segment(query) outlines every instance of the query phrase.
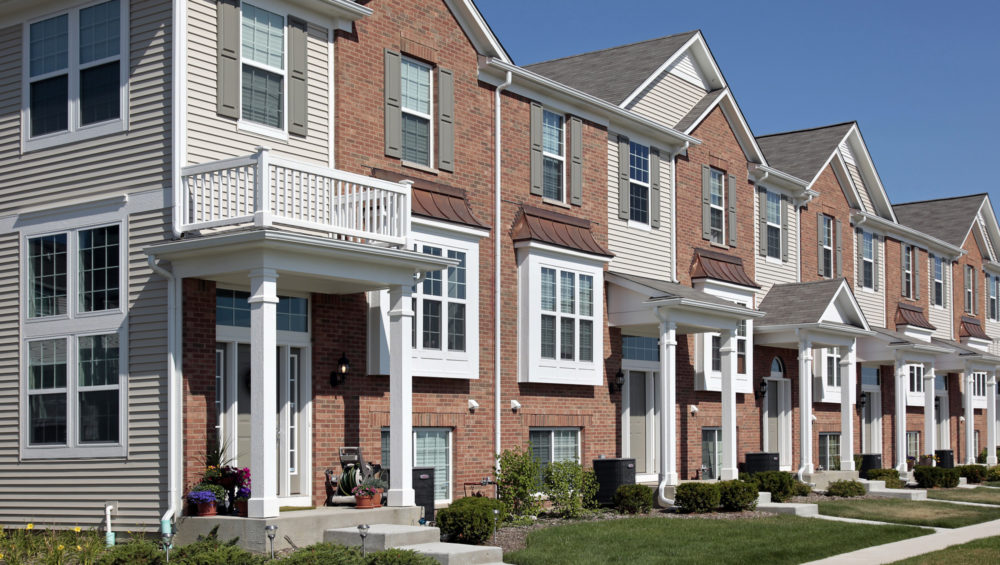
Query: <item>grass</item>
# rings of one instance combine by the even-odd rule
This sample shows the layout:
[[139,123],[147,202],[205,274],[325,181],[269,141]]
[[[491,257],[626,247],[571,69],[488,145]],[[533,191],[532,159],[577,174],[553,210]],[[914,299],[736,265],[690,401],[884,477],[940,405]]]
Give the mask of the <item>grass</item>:
[[741,520],[638,518],[594,522],[587,522],[547,528],[530,533],[525,549],[506,554],[503,561],[517,565],[626,563],[630,565],[669,563],[674,564],[703,564],[709,556],[724,556],[725,563],[748,563],[789,564],[806,562],[874,545],[882,544],[927,534],[927,530],[903,526],[875,526],[827,521],[789,516],[778,516],[766,518]]
[[955,528],[992,520],[1000,519],[1000,508],[992,508],[958,505],[941,502],[934,502],[871,498],[872,499],[824,501],[818,503],[819,513],[827,515],[911,525],[950,528]]
[[996,487],[1000,487],[1000,481],[988,481],[983,483],[986,486]]
[[1000,537],[991,537],[975,540],[965,544],[953,546],[934,552],[895,562],[893,565],[981,565],[989,563],[996,563],[1000,552]]
[[1000,489],[995,489],[978,487],[973,489],[933,489],[928,491],[928,497],[932,499],[941,500],[956,501],[1000,505]]
[[315,506],[283,506],[279,508],[279,512],[288,512],[308,510],[312,510],[316,508]]

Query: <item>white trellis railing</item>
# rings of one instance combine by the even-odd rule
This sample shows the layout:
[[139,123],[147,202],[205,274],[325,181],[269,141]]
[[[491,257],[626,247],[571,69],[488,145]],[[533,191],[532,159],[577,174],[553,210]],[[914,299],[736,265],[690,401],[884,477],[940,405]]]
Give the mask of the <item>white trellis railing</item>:
[[396,183],[271,155],[265,148],[252,155],[185,167],[182,171],[182,193],[177,204],[181,231],[202,230],[227,226],[252,225],[259,227],[283,225],[324,232],[344,240],[404,246],[409,232],[411,199],[410,182]]

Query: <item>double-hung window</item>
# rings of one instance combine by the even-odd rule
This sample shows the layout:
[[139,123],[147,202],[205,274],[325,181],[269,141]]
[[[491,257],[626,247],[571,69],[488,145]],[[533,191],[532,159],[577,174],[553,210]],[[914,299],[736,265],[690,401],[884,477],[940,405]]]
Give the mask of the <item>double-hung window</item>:
[[840,365],[841,358],[839,349],[835,348],[828,348],[825,355],[826,365],[826,385],[829,387],[840,387],[842,382],[841,366]]
[[[451,500],[452,488],[452,430],[448,428],[415,428],[413,430],[413,461],[414,467],[432,467],[434,471],[434,496],[435,502],[447,502]],[[391,451],[390,434],[389,429],[381,429],[381,448],[382,466],[385,470],[390,468]]]
[[972,395],[975,397],[980,397],[985,398],[987,393],[986,392],[987,374],[984,372],[974,372],[972,378]]
[[780,260],[782,257],[782,239],[781,208],[782,202],[781,195],[772,191],[767,191],[766,196],[766,245],[767,257]]
[[594,276],[586,274],[546,267],[541,268],[541,355],[542,359],[555,359],[571,361],[594,362]]
[[721,245],[725,243],[725,172],[712,168],[710,179],[710,208],[709,212],[710,216],[710,242]]
[[580,434],[578,428],[551,428],[549,429],[529,429],[529,439],[532,456],[539,464],[541,473],[544,474],[544,468],[551,463],[567,461],[580,462]]
[[905,244],[901,246],[902,252],[902,296],[912,298],[914,294],[912,289],[913,273],[913,247]]
[[431,66],[404,56],[401,61],[401,100],[402,122],[402,160],[430,167],[433,157],[432,141],[433,137],[432,102],[431,94],[433,89]]
[[970,265],[966,265],[964,268],[964,309],[966,313],[974,313],[975,297],[975,291],[974,268]]
[[934,305],[939,306],[944,306],[944,275],[943,258],[935,256],[933,263],[933,277]]
[[286,87],[285,26],[284,16],[244,2],[242,6],[241,44],[242,58],[242,117],[245,121],[280,130],[285,129],[285,91]]
[[840,470],[840,441],[841,437],[839,433],[819,433],[819,466],[826,470]]
[[1000,301],[998,301],[998,294],[1000,294],[1000,276],[988,275],[987,280],[989,296],[989,318],[995,321],[1000,320]]
[[127,71],[127,1],[112,0],[69,10],[61,14],[32,22],[27,25],[24,98],[27,102],[23,125],[25,149],[39,148],[123,130],[125,126],[125,115]]
[[923,365],[913,364],[909,366],[909,390],[913,393],[924,393],[924,384],[923,380],[924,373],[924,369]]
[[565,173],[565,123],[564,116],[548,110],[543,110],[542,137],[543,173],[543,197],[554,200],[564,201]]
[[25,305],[23,374],[25,374],[22,453],[25,457],[124,456],[124,425],[126,337],[124,333],[123,282],[123,248],[120,223],[27,236],[24,250],[27,264],[24,270]]
[[630,141],[629,176],[630,181],[629,204],[629,220],[645,224],[650,224],[650,162],[649,147]]
[[862,250],[861,280],[863,288],[874,289],[875,285],[875,253],[874,234],[869,232],[862,231],[862,236],[861,240]]
[[467,258],[465,250],[443,249],[437,246],[422,245],[419,250],[426,254],[437,256],[446,256],[459,262],[456,266],[450,267],[445,271],[434,271],[427,274],[422,283],[417,286],[414,298],[417,321],[413,328],[413,347],[425,350],[444,350],[452,352],[462,352],[466,351],[467,273]]
[[822,223],[820,233],[822,239],[820,243],[822,248],[821,259],[820,272],[822,276],[829,278],[833,277],[834,269],[834,220],[831,216],[821,215],[820,220]]

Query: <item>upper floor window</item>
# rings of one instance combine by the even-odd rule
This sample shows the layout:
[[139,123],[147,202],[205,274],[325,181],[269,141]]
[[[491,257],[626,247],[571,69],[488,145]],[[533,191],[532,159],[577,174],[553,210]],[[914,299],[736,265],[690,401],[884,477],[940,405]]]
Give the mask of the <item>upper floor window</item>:
[[285,126],[285,79],[286,75],[285,62],[285,17],[244,2],[242,6],[241,44],[242,60],[242,119],[272,128],[283,130]]
[[452,72],[430,62],[401,54],[395,51],[386,50],[384,94],[385,110],[385,154],[402,160],[403,164],[419,167],[436,167],[442,171],[454,172],[454,80]]
[[548,110],[543,110],[542,139],[543,173],[542,177],[543,183],[542,196],[553,200],[564,201],[565,177],[565,145],[564,116]]
[[913,259],[913,248],[908,245],[902,245],[902,296],[910,298],[914,297],[912,288],[913,284],[913,265],[912,267]]
[[1000,295],[1000,276],[988,275],[987,278],[987,283],[989,287],[989,318],[995,321],[1000,320],[1000,303],[998,303],[998,295]]
[[23,122],[25,149],[34,149],[123,130],[125,125],[127,61],[124,55],[127,51],[127,2],[112,0],[79,8],[27,24],[27,36],[25,90],[26,109]]
[[650,154],[649,147],[630,141],[629,172],[630,185],[629,200],[629,220],[645,224],[650,223]]
[[923,365],[914,364],[909,366],[909,391],[915,393],[920,393],[924,392],[924,385],[923,381],[924,369]]
[[834,271],[834,220],[831,216],[820,215],[820,258],[821,258],[819,270],[821,275],[828,278],[833,277]]
[[[68,315],[70,282],[74,283],[78,294],[77,311],[83,313],[119,309],[120,271],[119,225],[102,227],[35,237],[28,239],[28,318]],[[71,254],[68,244],[72,237],[76,238],[75,253]],[[71,272],[69,260],[72,255],[75,271]]]
[[766,191],[766,255],[771,258],[782,259],[782,199],[780,194],[770,191]]
[[840,364],[841,358],[838,348],[828,348],[826,351],[826,385],[829,387],[840,387],[842,381],[841,368]]
[[971,265],[964,265],[964,310],[966,313],[975,314],[975,289],[976,283],[974,269]]
[[710,182],[710,241],[721,245],[725,243],[725,173],[716,169],[712,168]]
[[416,316],[413,326],[413,347],[428,350],[444,350],[463,353],[466,349],[467,287],[467,259],[465,250],[447,249],[430,245],[422,245],[420,251],[427,254],[458,260],[459,264],[444,271],[434,271],[427,274],[422,283],[415,288],[414,297],[414,309]]
[[874,234],[863,231],[861,240],[862,250],[861,273],[861,286],[864,288],[874,289],[876,273],[875,270],[875,256],[876,252],[874,238]]
[[934,305],[939,306],[944,306],[945,302],[944,284],[944,277],[943,258],[935,256],[933,259],[933,279]]
[[433,156],[432,141],[433,137],[432,116],[432,75],[430,66],[410,58],[404,57],[401,62],[402,154],[403,160],[431,167]]

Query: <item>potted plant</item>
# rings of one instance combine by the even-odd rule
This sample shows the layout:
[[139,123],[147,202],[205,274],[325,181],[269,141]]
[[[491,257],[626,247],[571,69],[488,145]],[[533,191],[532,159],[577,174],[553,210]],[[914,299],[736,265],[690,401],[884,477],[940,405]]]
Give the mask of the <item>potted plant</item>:
[[237,516],[248,517],[248,501],[251,495],[250,489],[246,487],[241,487],[235,492],[234,504]]
[[196,516],[213,516],[217,514],[216,507],[216,497],[212,490],[193,490],[189,492],[186,498],[188,502],[195,505],[197,509]]
[[939,462],[938,457],[934,454],[924,454],[920,456],[919,465],[924,466],[929,466],[934,465]]
[[378,505],[376,501],[376,497],[381,497],[381,495],[376,487],[369,483],[372,481],[365,481],[352,489],[352,494],[354,495],[356,503],[356,508],[361,509],[367,509],[374,508]]
[[912,471],[916,463],[916,458],[913,456],[907,456],[906,460],[907,468],[908,471]]

